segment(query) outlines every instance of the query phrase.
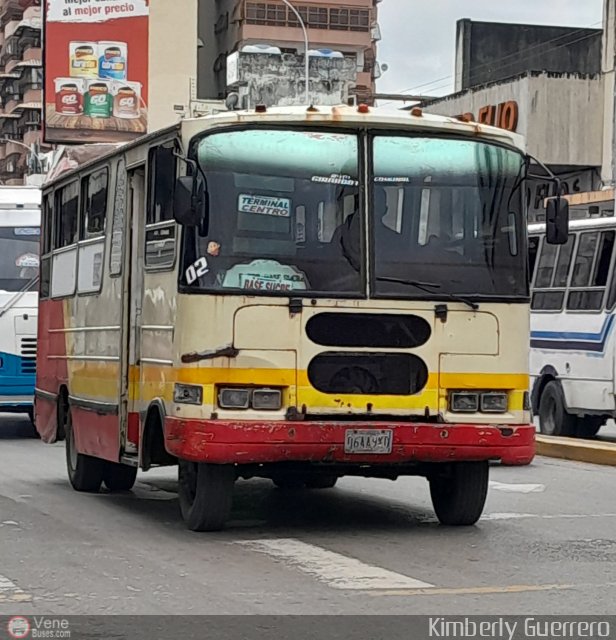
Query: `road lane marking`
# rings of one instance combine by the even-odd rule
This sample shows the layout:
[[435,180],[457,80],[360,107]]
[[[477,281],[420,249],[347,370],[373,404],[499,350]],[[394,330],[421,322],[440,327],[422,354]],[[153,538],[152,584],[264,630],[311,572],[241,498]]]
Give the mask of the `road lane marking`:
[[29,602],[32,600],[32,596],[26,593],[13,582],[4,576],[0,574],[0,602]]
[[433,585],[402,574],[364,563],[356,559],[295,539],[271,539],[267,540],[258,540],[238,541],[232,544],[240,544],[252,550],[280,560],[292,567],[315,578],[333,588],[344,590],[405,589],[431,589]]
[[590,514],[542,514],[520,513],[497,513],[484,514],[481,518],[482,521],[491,521],[521,519],[544,519],[548,520],[553,519],[575,519],[598,518],[612,518],[616,517],[616,513]]
[[422,589],[400,589],[377,591],[366,594],[373,597],[398,596],[443,595],[474,595],[507,594],[531,592],[554,591],[589,589],[602,589],[615,587],[616,583],[596,584],[583,584],[555,584],[533,585],[515,585],[453,588],[449,587],[444,588]]
[[368,595],[380,597],[387,596],[406,596],[429,595],[473,595],[504,594],[546,591],[575,589],[577,585],[563,584],[550,584],[546,585],[518,585],[496,586],[474,587],[448,588],[418,589],[399,589],[385,590],[368,594]]
[[525,494],[530,493],[544,492],[547,487],[543,484],[519,484],[503,483],[495,481],[490,481],[488,486],[492,489],[504,492],[513,493],[521,493]]

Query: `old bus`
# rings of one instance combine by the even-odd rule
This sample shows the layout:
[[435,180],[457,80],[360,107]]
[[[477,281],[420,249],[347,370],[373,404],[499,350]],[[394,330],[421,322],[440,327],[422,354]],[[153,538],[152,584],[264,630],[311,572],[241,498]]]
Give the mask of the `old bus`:
[[523,185],[528,164],[521,138],[509,132],[450,118],[384,112],[363,106],[260,109],[184,120],[179,125],[133,143],[54,179],[44,191],[36,425],[45,442],[65,439],[69,480],[78,491],[130,490],[138,468],[178,464],[180,508],[189,529],[212,530],[222,527],[230,512],[234,482],[239,478],[267,477],[280,487],[329,489],[344,474],[390,478],[406,475],[426,476],[438,519],[448,525],[470,525],[481,516],[488,486],[489,460],[525,465],[534,457],[534,433],[528,405],[529,291]]
[[533,412],[538,417],[541,433],[548,435],[583,437],[594,437],[608,419],[616,417],[616,346],[614,329],[614,310],[616,306],[616,274],[615,269],[616,219],[614,215],[614,190],[567,195],[571,210],[570,232],[566,243],[558,247],[545,241],[546,225],[540,222],[529,225],[529,253],[533,279],[530,362]]

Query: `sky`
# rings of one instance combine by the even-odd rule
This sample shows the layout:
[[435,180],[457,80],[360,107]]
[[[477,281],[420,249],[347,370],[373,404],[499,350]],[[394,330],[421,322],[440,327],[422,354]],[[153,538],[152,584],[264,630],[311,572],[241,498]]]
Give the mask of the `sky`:
[[456,25],[457,19],[466,18],[482,21],[510,22],[564,26],[600,28],[604,0],[384,0],[379,5],[379,21],[382,39],[378,46],[378,61],[389,66],[377,84],[377,90],[382,93],[396,93],[409,92],[428,95],[445,95],[453,90]]

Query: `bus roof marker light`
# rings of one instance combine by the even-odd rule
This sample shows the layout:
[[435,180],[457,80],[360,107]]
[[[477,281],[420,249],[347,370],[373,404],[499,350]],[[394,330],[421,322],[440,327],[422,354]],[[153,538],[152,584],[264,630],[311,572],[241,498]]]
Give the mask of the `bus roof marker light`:
[[266,105],[262,104],[260,104],[256,106],[255,111],[257,113],[265,113],[267,112],[267,108]]
[[418,117],[422,117],[423,113],[423,110],[419,107],[414,107],[410,112],[412,116]]
[[362,103],[358,105],[358,110],[357,108],[358,113],[365,114],[369,113],[370,111],[368,104]]

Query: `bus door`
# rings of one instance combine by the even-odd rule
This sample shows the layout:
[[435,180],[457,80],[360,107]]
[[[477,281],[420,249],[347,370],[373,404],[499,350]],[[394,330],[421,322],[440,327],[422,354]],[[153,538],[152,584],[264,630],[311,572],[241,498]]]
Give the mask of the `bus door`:
[[123,367],[122,379],[125,390],[125,402],[121,403],[121,418],[122,432],[120,445],[126,455],[136,456],[138,452],[140,425],[139,413],[140,407],[140,330],[141,324],[144,262],[142,237],[144,229],[146,190],[145,165],[127,170],[128,199],[128,210],[125,241],[126,249],[126,280],[124,290],[124,308]]

